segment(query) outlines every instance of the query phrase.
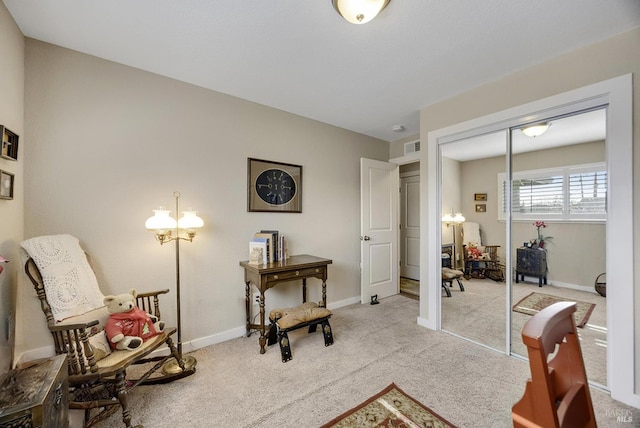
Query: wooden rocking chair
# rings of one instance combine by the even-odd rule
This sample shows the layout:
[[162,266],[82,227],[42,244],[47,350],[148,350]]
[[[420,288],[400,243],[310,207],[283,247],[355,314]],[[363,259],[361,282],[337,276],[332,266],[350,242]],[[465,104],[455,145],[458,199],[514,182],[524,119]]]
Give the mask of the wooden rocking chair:
[[[126,427],[131,427],[131,416],[128,406],[128,395],[137,385],[164,383],[193,374],[196,367],[186,369],[182,357],[171,338],[177,329],[173,327],[165,327],[162,332],[144,342],[142,346],[134,350],[110,350],[103,329],[109,314],[104,306],[93,309],[81,314],[57,321],[47,296],[45,281],[35,261],[30,256],[25,263],[25,272],[33,284],[52,335],[56,354],[66,354],[68,358],[69,388],[69,409],[84,409],[84,426],[89,427],[113,414],[118,408],[122,408],[122,418]],[[136,306],[160,319],[159,296],[170,291],[166,290],[136,294]],[[155,363],[138,380],[126,379],[126,371],[132,364]],[[162,374],[149,378],[171,358],[175,358],[177,365],[183,370],[176,374]],[[150,358],[150,354],[164,345],[169,349],[168,355]]]

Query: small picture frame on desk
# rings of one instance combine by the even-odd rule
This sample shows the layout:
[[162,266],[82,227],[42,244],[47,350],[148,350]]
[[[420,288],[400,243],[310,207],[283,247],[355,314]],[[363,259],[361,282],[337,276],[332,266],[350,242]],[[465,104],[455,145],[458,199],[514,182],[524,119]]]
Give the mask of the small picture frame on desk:
[[5,171],[0,170],[0,199],[4,199],[11,200],[13,199],[14,187],[14,174],[9,173]]

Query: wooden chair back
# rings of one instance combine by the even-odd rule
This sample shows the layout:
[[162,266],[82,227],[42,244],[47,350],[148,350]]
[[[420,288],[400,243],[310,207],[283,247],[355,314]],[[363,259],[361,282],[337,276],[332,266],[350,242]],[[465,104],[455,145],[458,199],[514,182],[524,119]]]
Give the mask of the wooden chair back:
[[527,347],[531,374],[531,378],[527,381],[523,398],[512,407],[512,416],[514,427],[596,427],[596,423],[583,359],[573,316],[577,305],[573,302],[558,302],[542,310],[527,321],[522,331],[522,340]]

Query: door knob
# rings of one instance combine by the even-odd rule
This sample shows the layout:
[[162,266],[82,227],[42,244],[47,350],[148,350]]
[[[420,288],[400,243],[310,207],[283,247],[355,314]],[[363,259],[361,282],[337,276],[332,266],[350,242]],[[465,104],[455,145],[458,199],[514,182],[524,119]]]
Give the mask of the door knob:
[[371,239],[370,237],[365,235],[364,237],[361,237],[361,240],[368,241],[372,240]]

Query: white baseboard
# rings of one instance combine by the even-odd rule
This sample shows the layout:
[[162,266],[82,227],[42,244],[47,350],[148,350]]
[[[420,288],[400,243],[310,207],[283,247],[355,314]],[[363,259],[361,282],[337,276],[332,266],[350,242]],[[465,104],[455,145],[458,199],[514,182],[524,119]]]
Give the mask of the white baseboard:
[[[216,334],[195,339],[188,342],[182,342],[182,348],[183,352],[188,353],[212,345],[220,343],[246,335],[246,326],[242,325]],[[43,358],[48,358],[55,355],[55,349],[53,345],[26,351],[20,354],[16,360],[16,364]],[[358,296],[327,304],[328,309],[333,310],[356,303],[360,303],[360,299]],[[167,355],[168,351],[167,348],[161,348],[151,353],[149,357],[153,357]]]
[[[552,280],[548,279],[546,285],[550,285],[558,287],[593,293],[597,294],[594,286],[587,286],[569,283],[561,282],[556,280]],[[525,281],[519,281],[522,282],[531,282],[538,283],[538,278],[525,275]],[[526,280],[526,278],[534,278],[530,281]],[[546,287],[544,284],[542,288]]]
[[431,322],[430,319],[429,319],[422,317],[417,317],[417,324],[423,327],[430,328],[428,329],[436,330],[436,328],[435,323]]
[[356,296],[357,297],[352,297],[341,301],[330,303],[327,304],[327,309],[332,310],[347,306],[353,304],[360,303],[360,297]]
[[548,284],[551,285],[558,287],[571,289],[598,294],[596,291],[594,286],[586,286],[568,283],[561,282],[553,280],[552,281],[548,281]]
[[195,339],[189,342],[183,343],[183,352],[189,352],[215,344],[220,343],[246,335],[246,325],[242,326],[208,336]]

